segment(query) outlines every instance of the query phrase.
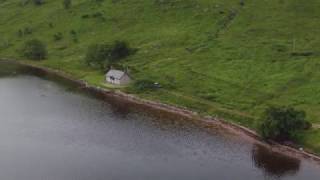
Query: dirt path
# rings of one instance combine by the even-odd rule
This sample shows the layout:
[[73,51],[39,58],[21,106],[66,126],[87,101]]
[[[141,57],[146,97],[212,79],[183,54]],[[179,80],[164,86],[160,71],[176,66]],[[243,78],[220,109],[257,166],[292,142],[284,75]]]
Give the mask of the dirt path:
[[314,123],[312,125],[313,130],[314,129],[320,129],[320,124]]

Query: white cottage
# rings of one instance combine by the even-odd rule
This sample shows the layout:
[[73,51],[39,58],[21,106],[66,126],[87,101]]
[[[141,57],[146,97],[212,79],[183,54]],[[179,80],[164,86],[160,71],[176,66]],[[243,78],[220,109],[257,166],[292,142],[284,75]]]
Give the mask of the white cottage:
[[124,85],[129,84],[131,80],[130,76],[126,72],[118,70],[113,70],[113,69],[109,71],[106,75],[106,81],[109,83],[119,85]]

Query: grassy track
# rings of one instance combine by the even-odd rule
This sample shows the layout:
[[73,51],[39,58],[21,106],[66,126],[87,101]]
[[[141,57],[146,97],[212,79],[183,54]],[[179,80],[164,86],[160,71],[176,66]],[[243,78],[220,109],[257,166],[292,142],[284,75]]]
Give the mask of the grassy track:
[[[307,111],[309,119],[316,124],[320,124],[320,14],[320,0],[289,0],[245,0],[243,5],[239,0],[106,0],[100,5],[91,0],[73,0],[73,7],[69,10],[63,9],[62,0],[48,0],[43,6],[35,6],[31,4],[21,7],[21,0],[0,0],[0,57],[9,57],[17,59],[22,59],[19,55],[19,48],[28,39],[37,38],[48,44],[49,54],[48,60],[38,63],[44,66],[62,70],[96,85],[101,85],[104,79],[103,73],[85,66],[83,60],[86,49],[91,44],[101,42],[111,42],[115,40],[124,40],[140,50],[136,54],[121,62],[132,70],[132,74],[136,79],[147,78],[164,84],[164,90],[139,95],[147,98],[194,109],[202,114],[217,115],[255,129],[257,117],[268,105],[289,105]],[[303,135],[303,144],[320,154],[320,130],[316,128]],[[55,42],[53,35],[59,32],[63,34],[63,39]],[[18,30],[31,29],[32,33],[19,36]],[[76,31],[76,37],[69,32]]]

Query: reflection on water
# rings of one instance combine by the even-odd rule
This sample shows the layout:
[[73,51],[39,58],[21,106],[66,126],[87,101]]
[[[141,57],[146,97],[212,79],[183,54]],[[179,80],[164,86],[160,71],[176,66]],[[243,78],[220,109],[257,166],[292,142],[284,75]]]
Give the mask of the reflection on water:
[[269,176],[280,177],[288,175],[292,176],[298,172],[300,168],[300,160],[289,156],[284,155],[261,146],[262,145],[254,145],[252,151],[252,156],[255,166],[261,169],[265,174]]
[[122,118],[126,118],[129,115],[130,111],[130,103],[128,102],[126,102],[114,97],[105,97],[105,100],[108,101],[111,106],[110,107],[111,110],[115,116],[118,116]]
[[133,180],[195,180],[264,180],[268,179],[293,180],[318,180],[320,176],[320,169],[312,163],[307,161],[302,161],[273,152],[261,146],[255,145],[248,141],[212,126],[175,115],[151,109],[143,105],[139,105],[107,95],[93,95],[76,86],[75,84],[41,71],[31,69],[24,67],[4,64],[0,64],[0,179],[11,180],[43,180],[71,179],[82,180],[128,179]]

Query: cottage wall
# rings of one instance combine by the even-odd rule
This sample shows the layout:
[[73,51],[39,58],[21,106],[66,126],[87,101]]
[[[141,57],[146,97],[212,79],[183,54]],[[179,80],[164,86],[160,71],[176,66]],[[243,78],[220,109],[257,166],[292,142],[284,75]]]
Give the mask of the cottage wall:
[[125,74],[120,78],[122,79],[118,79],[114,77],[110,76],[106,76],[106,81],[109,83],[119,85],[125,85],[130,83],[131,79],[127,74]]
[[129,76],[126,74],[121,78],[119,83],[122,85],[124,85],[129,84],[131,80]]

